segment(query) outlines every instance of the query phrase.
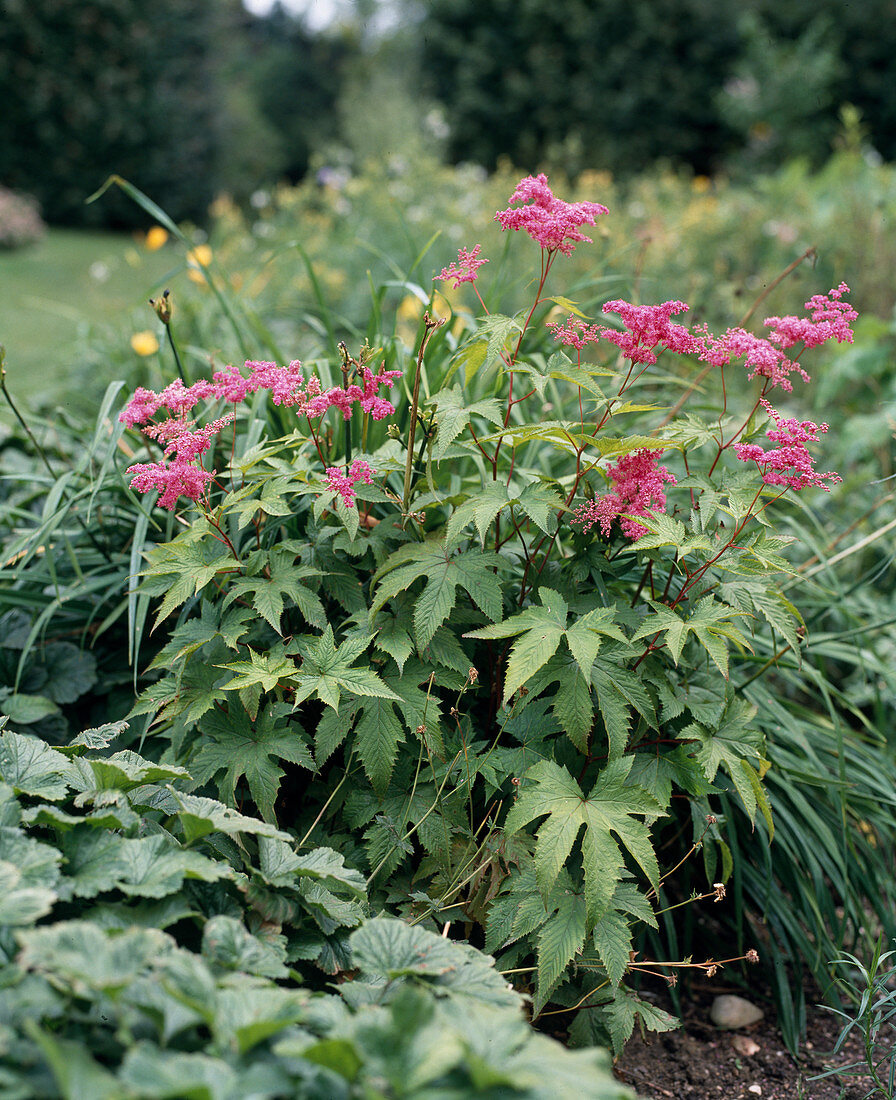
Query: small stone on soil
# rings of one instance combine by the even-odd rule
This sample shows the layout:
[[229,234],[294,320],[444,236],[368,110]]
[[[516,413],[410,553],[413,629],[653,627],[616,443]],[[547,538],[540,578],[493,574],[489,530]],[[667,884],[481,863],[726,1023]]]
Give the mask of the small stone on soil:
[[731,1039],[731,1047],[740,1055],[746,1057],[750,1057],[760,1052],[761,1048],[757,1042],[748,1036],[742,1035],[734,1035]]
[[745,999],[734,995],[720,995],[715,998],[710,1009],[710,1019],[719,1029],[732,1030],[747,1027],[760,1021],[764,1015],[764,1011]]

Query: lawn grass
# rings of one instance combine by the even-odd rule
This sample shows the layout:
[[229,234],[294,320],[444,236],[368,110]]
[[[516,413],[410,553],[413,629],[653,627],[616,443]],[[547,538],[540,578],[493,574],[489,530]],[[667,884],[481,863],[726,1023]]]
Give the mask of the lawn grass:
[[[25,401],[61,397],[66,389],[66,376],[76,363],[81,342],[91,324],[118,323],[131,311],[146,304],[147,298],[160,289],[175,263],[170,246],[149,254],[132,235],[67,229],[50,229],[42,241],[30,247],[0,254],[0,342],[6,349],[7,383],[13,395]],[[155,320],[147,306],[144,328],[152,328]]]

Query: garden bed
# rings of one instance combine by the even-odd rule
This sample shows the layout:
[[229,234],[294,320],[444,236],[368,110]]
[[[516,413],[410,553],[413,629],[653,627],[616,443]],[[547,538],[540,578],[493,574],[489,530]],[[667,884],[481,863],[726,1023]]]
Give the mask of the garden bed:
[[[647,1100],[681,1100],[685,1098],[742,1100],[863,1100],[871,1084],[868,1078],[843,1078],[837,1075],[817,1080],[811,1079],[834,1065],[848,1066],[862,1057],[859,1035],[851,1036],[837,1055],[831,1054],[841,1027],[837,1017],[814,1004],[818,997],[807,993],[807,1036],[795,1060],[783,1041],[774,1012],[763,998],[749,994],[767,1013],[756,1025],[732,1032],[719,1031],[708,1019],[713,998],[720,993],[743,993],[713,982],[694,989],[682,1007],[684,1024],[679,1030],[660,1034],[633,1035],[616,1066],[616,1076]],[[760,1049],[748,1056],[737,1045],[748,1038]]]

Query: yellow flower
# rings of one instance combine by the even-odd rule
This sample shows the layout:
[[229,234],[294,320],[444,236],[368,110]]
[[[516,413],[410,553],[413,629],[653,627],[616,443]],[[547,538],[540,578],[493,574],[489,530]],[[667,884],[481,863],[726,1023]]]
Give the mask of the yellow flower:
[[197,284],[202,285],[206,283],[206,279],[201,267],[208,267],[212,259],[212,250],[207,244],[201,244],[187,253],[188,277]]
[[133,350],[140,356],[148,356],[156,353],[159,349],[159,341],[151,331],[145,330],[135,333],[131,338],[130,343]]
[[155,225],[147,232],[145,240],[145,246],[148,251],[156,251],[163,247],[167,241],[169,236],[168,232],[161,226]]

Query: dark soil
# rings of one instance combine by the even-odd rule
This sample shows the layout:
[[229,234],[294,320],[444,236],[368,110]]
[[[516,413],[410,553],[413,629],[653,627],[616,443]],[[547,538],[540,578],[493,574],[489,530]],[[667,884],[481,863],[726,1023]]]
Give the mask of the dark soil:
[[[871,1087],[869,1079],[834,1076],[815,1081],[809,1078],[835,1066],[846,1066],[861,1059],[861,1047],[855,1032],[836,1056],[830,1055],[840,1030],[839,1018],[828,1012],[809,1006],[806,1038],[796,1061],[787,1049],[765,998],[737,989],[715,986],[711,989],[691,989],[683,1008],[683,1026],[676,1032],[632,1036],[616,1066],[616,1076],[646,1100],[794,1100],[863,1100]],[[766,1009],[766,1017],[757,1024],[734,1032],[720,1032],[708,1019],[713,996],[724,991],[747,997]],[[743,1039],[751,1039],[760,1049],[753,1054],[745,1055]],[[814,998],[807,995],[807,1004],[813,1006]]]

